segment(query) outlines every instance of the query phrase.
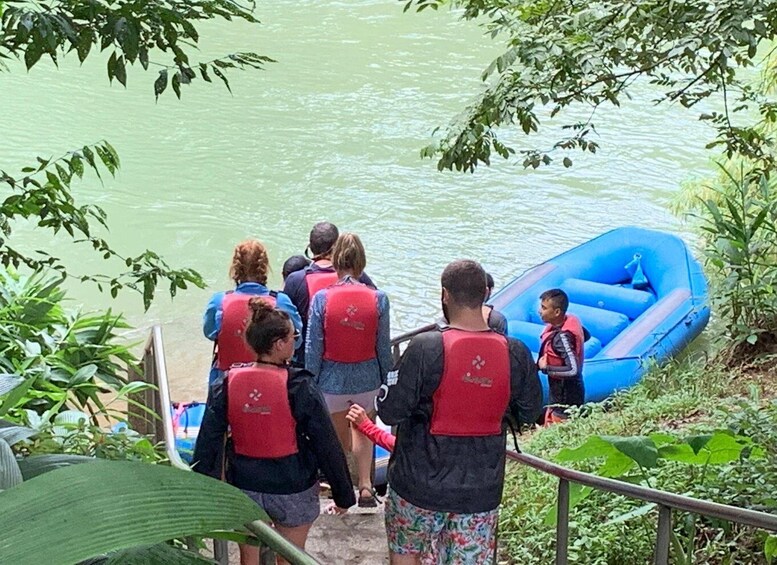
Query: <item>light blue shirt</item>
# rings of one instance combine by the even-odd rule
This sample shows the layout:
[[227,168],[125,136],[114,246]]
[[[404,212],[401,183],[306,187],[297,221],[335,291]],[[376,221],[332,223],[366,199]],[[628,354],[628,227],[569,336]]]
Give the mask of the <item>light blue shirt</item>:
[[[214,294],[207,306],[203,318],[203,333],[210,341],[215,341],[221,328],[223,314],[222,305],[226,292],[222,291]],[[296,331],[300,332],[302,327],[302,321],[296,308],[285,293],[276,292],[276,307],[288,313]],[[235,293],[259,296],[269,295],[270,291],[265,285],[253,282],[248,282],[237,285]],[[209,381],[211,385],[224,372],[218,370],[215,365],[211,368]],[[300,336],[295,342],[295,347],[299,347],[303,343]]]
[[[315,375],[320,389],[327,394],[357,394],[377,389],[385,383],[387,374],[392,365],[390,338],[390,308],[388,298],[384,292],[377,290],[378,326],[376,344],[376,357],[366,361],[354,363],[346,363],[324,360],[324,331],[323,327],[326,304],[326,291],[318,291],[314,297],[309,311],[305,358],[306,369]],[[337,284],[357,284],[349,276]]]

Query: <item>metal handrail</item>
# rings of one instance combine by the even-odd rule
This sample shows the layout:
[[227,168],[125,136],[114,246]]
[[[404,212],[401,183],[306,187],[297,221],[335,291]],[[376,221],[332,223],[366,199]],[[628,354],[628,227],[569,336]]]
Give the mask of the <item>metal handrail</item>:
[[[165,360],[161,326],[154,324],[144,349],[144,361],[150,358],[153,360],[152,371],[152,382],[157,386],[159,403],[158,407],[163,425],[163,435],[166,453],[172,466],[184,470],[191,471],[190,467],[182,460],[175,447],[175,437],[172,417],[170,409],[171,403],[170,392]],[[256,536],[260,543],[268,547],[293,565],[315,565],[319,563],[315,558],[289,541],[281,535],[268,524],[260,520],[243,525],[244,527]],[[214,539],[214,557],[221,563],[228,559],[226,548],[226,541]],[[150,368],[145,367],[147,373]]]
[[655,565],[668,565],[671,530],[671,514],[673,509],[724,520],[767,530],[777,531],[777,515],[702,500],[599,476],[567,468],[531,455],[508,450],[506,454],[508,458],[559,478],[557,506],[556,539],[556,565],[567,565],[569,533],[569,484],[572,482],[620,495],[656,504],[659,510],[659,516],[654,558]]
[[146,343],[143,356],[151,355],[154,361],[155,381],[159,394],[165,451],[172,466],[181,469],[189,471],[190,467],[181,458],[175,447],[175,435],[172,416],[169,408],[172,404],[170,394],[168,377],[166,367],[164,347],[162,337],[162,331],[160,325],[154,325]]
[[408,332],[403,333],[395,337],[391,341],[393,362],[398,362],[400,355],[400,345],[405,342],[422,333],[433,330],[437,327],[437,323],[432,323]]
[[508,450],[506,455],[511,459],[564,480],[625,496],[670,507],[674,509],[720,519],[767,530],[777,531],[777,515],[703,500],[600,476],[572,469],[553,463],[532,455]]

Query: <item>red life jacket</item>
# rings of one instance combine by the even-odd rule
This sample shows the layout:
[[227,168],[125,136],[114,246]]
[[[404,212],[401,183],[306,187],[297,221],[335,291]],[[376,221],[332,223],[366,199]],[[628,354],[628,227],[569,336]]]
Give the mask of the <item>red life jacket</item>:
[[555,328],[551,325],[547,324],[541,336],[541,340],[540,355],[545,355],[548,366],[563,366],[564,360],[554,350],[552,346],[552,342],[555,335],[562,331],[567,332],[573,336],[575,352],[578,364],[579,372],[581,375],[584,359],[584,344],[585,340],[584,333],[580,320],[575,316],[571,314],[567,314],[564,322],[561,328]]
[[470,437],[501,435],[502,423],[510,398],[510,364],[509,349],[506,337],[493,331],[483,332],[473,332],[447,328],[443,333],[443,374],[439,386],[433,396],[433,409],[430,429],[431,435],[458,436]]
[[285,457],[298,452],[296,429],[296,421],[292,415],[288,397],[288,368],[261,364],[234,368],[228,372],[227,401],[228,405],[227,414],[234,450],[237,454],[254,458],[265,459]]
[[307,285],[309,302],[312,305],[313,298],[317,292],[334,284],[338,281],[338,274],[334,271],[314,271],[308,270],[305,275],[305,280]]
[[325,290],[326,298],[323,324],[324,334],[324,347],[323,358],[330,361],[349,363],[357,363],[376,358],[376,346],[379,314],[377,300],[377,291],[361,283],[333,285]]
[[218,369],[224,371],[237,363],[249,363],[255,361],[257,357],[255,353],[245,340],[245,331],[251,316],[249,301],[253,298],[260,297],[274,307],[276,303],[276,293],[272,292],[266,295],[257,295],[234,292],[230,291],[225,294],[222,304],[222,316],[220,329],[217,337],[216,364]]

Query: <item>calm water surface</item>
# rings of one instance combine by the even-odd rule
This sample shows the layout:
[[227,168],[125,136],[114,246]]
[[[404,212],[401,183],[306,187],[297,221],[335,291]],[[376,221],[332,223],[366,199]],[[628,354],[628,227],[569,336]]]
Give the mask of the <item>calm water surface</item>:
[[[599,112],[601,151],[594,156],[576,156],[575,167],[525,171],[517,164],[499,163],[474,175],[436,172],[435,163],[417,156],[435,127],[446,124],[483,88],[477,77],[499,50],[478,28],[448,12],[403,15],[399,1],[340,1],[275,2],[258,6],[261,25],[217,23],[202,28],[204,60],[238,50],[259,52],[279,60],[266,70],[231,74],[233,96],[218,85],[197,84],[185,89],[183,102],[167,92],[156,104],[152,92],[153,73],[131,72],[129,89],[107,85],[103,58],[96,57],[80,68],[71,60],[58,69],[44,64],[27,74],[19,64],[0,77],[3,131],[0,142],[3,167],[10,169],[30,163],[36,155],[58,155],[79,145],[108,138],[121,154],[122,168],[117,178],[102,185],[93,177],[77,186],[77,197],[98,203],[110,213],[111,239],[124,254],[156,249],[173,265],[194,267],[204,275],[209,288],[185,292],[172,301],[162,295],[144,316],[139,297],[127,294],[114,303],[88,286],[72,285],[72,299],[88,308],[112,306],[125,312],[138,329],[129,336],[140,342],[152,323],[163,323],[174,394],[181,399],[202,398],[212,345],[200,335],[201,313],[211,293],[229,286],[227,271],[232,246],[245,237],[257,237],[269,246],[274,271],[270,286],[280,286],[280,266],[287,256],[303,251],[311,224],[324,218],[361,235],[368,250],[368,272],[392,299],[392,328],[402,332],[427,321],[438,311],[438,276],[445,263],[459,257],[478,257],[500,285],[528,267],[608,229],[628,224],[679,231],[684,229],[665,207],[682,182],[707,173],[707,156],[703,147],[713,133],[680,108],[653,106],[647,87],[621,109]],[[86,249],[49,240],[28,229],[19,235],[28,249],[52,245],[79,272],[103,271],[106,266]],[[553,129],[532,142],[547,147],[561,130]]]

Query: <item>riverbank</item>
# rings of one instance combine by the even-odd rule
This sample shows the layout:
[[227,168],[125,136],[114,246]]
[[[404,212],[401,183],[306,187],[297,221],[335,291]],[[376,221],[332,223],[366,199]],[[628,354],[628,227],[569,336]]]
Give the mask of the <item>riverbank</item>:
[[[594,436],[647,437],[657,433],[667,437],[685,438],[693,434],[710,434],[722,429],[744,437],[763,448],[760,455],[709,466],[691,465],[660,461],[656,467],[633,472],[630,480],[661,489],[733,505],[749,506],[760,489],[773,490],[777,475],[768,465],[777,458],[777,385],[772,373],[749,368],[732,370],[713,360],[686,359],[652,371],[633,389],[600,404],[585,407],[568,423],[539,431],[522,444],[523,451],[551,460],[564,448],[574,449]],[[655,540],[656,511],[640,502],[595,491],[591,493],[572,487],[570,522],[570,563],[645,563],[651,561]],[[543,474],[512,463],[508,468],[500,527],[501,552],[509,562],[551,563],[555,554],[555,526],[549,510],[556,500],[556,481]],[[680,538],[687,535],[694,539],[687,561],[682,561],[674,549],[672,563],[766,563],[763,551],[764,533],[700,519],[695,521],[677,512],[674,517],[675,531]],[[600,472],[601,458],[562,464],[595,473]],[[777,512],[777,504],[770,507],[758,509]]]

